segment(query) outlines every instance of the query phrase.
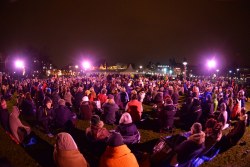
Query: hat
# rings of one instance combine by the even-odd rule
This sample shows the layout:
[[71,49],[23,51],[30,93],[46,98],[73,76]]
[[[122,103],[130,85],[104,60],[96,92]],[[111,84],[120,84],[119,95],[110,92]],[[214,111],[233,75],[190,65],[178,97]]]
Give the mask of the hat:
[[130,114],[126,112],[123,114],[122,115],[119,121],[120,124],[127,124],[132,123],[132,119]]
[[91,93],[90,90],[86,90],[85,93],[87,96]]
[[82,99],[82,101],[89,101],[89,100],[88,96],[84,96]]
[[111,134],[108,139],[107,144],[109,146],[115,147],[120,146],[124,144],[123,139],[120,133],[115,132],[111,133]]
[[108,97],[108,99],[114,99],[114,96],[111,94],[109,94]]
[[58,104],[59,102],[59,105],[65,106],[65,100],[63,99],[59,99]]
[[100,122],[101,121],[99,116],[97,115],[93,115],[91,118],[91,124],[95,126],[99,124]]

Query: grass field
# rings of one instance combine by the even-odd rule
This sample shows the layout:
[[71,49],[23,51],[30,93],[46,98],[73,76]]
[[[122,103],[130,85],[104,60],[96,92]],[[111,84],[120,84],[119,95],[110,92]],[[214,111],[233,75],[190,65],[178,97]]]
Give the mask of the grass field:
[[[10,138],[3,130],[1,127],[0,132],[0,162],[2,158],[6,159],[10,162],[13,167],[54,167],[52,152],[53,154],[53,147],[55,142],[55,138],[49,138],[37,128],[33,127],[32,129],[38,139],[38,143],[34,145],[25,148],[20,145],[15,144]],[[239,144],[233,147],[229,150],[219,155],[211,161],[202,165],[203,167],[210,166],[217,167],[221,166],[230,167],[245,167],[250,166],[250,156],[247,152],[248,149],[250,153],[250,129],[247,128],[246,132],[241,141],[246,141],[246,145],[240,146]],[[73,136],[78,145],[80,150],[83,154],[89,163],[93,166],[97,166],[98,162],[98,158],[90,151],[90,147],[85,140],[84,130],[89,126],[89,122],[85,121],[79,120],[75,132],[76,136]],[[154,143],[160,136],[172,135],[168,133],[163,134],[155,132],[149,128],[149,130],[139,129],[141,136],[141,142],[139,146],[140,150],[146,150],[147,145]],[[151,110],[150,107],[145,106],[145,110],[146,112]],[[105,126],[109,129],[114,129],[114,126]],[[14,105],[14,101],[8,102],[10,108],[12,103]],[[178,133],[182,130],[176,129],[174,134]],[[247,109],[250,110],[250,103],[247,103]]]

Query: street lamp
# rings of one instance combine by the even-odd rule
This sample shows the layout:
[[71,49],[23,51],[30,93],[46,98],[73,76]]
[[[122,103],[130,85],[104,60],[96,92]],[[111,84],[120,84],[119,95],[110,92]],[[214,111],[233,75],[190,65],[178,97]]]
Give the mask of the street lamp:
[[[25,73],[25,68],[24,61],[20,60],[16,60],[14,64],[16,65],[14,66],[18,69],[21,69],[22,71],[22,75],[26,74]],[[18,76],[18,78],[19,78],[19,77]]]
[[82,64],[82,65],[85,71],[86,70],[87,70],[91,67],[90,62],[86,61],[85,60]]
[[183,79],[186,80],[186,76],[187,66],[188,63],[185,61],[183,62],[184,68],[184,70]]

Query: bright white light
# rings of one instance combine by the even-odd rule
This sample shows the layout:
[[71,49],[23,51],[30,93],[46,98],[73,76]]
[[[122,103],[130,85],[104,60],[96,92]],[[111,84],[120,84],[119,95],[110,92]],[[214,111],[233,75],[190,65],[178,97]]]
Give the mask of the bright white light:
[[24,62],[20,60],[16,60],[15,62],[15,66],[16,68],[20,68],[23,69],[24,67]]
[[78,69],[79,68],[78,65],[75,65],[75,68]]
[[187,62],[183,62],[183,64],[185,67],[188,63]]
[[213,68],[217,65],[216,64],[215,60],[209,60],[207,63],[207,64],[209,68]]
[[239,69],[236,70],[239,71]]
[[229,72],[230,73],[232,73],[231,69]]
[[219,70],[219,69],[217,69],[216,71],[218,74]]
[[171,70],[169,70],[169,73],[172,74],[174,72]]
[[140,69],[144,68],[142,67],[144,66],[139,66]]
[[90,63],[86,61],[82,63],[83,68],[85,69],[89,69],[90,67]]

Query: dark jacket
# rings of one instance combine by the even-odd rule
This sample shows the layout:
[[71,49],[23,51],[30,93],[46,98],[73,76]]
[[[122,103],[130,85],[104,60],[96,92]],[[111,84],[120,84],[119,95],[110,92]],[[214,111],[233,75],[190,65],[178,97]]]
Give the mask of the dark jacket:
[[90,120],[93,113],[94,108],[93,106],[93,102],[83,102],[80,106],[80,119],[86,120]]
[[9,121],[9,114],[8,109],[0,109],[0,121],[1,125],[5,131],[6,131],[10,132]]
[[51,109],[49,109],[46,107],[40,107],[37,113],[37,118],[39,122],[42,122],[46,120],[46,121],[49,120],[53,120],[54,116],[54,111],[51,107]]
[[168,105],[164,106],[164,107],[162,111],[160,111],[159,115],[160,127],[164,129],[165,128],[172,128],[174,123],[174,117],[176,113],[176,111],[174,105]]
[[55,108],[55,115],[54,119],[55,121],[55,125],[57,128],[61,128],[65,126],[67,122],[68,123],[70,121],[72,121],[73,115],[73,114],[66,106],[60,105],[59,106],[56,110]]
[[36,110],[36,108],[34,102],[31,100],[25,99],[22,103],[21,107],[22,109],[22,113],[25,115],[31,116],[35,116]]
[[125,144],[131,144],[138,143],[140,140],[140,134],[135,124],[134,123],[130,123],[128,124],[119,124],[116,129],[116,131],[120,133],[122,136]]
[[104,116],[104,122],[107,124],[114,124],[116,121],[116,113],[119,109],[118,105],[115,103],[105,103],[103,104]]

